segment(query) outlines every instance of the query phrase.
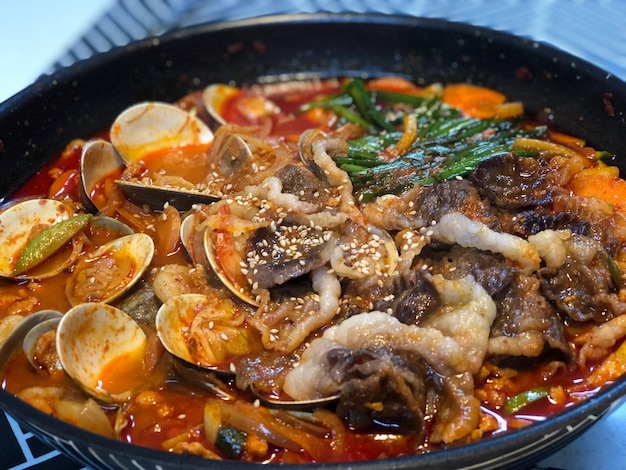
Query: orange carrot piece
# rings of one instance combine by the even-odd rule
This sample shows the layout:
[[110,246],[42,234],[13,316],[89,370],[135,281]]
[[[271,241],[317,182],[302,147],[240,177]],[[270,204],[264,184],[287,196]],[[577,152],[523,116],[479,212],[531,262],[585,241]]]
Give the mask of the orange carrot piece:
[[385,91],[409,94],[421,94],[422,88],[403,78],[392,76],[387,76],[374,79],[368,81],[366,86],[368,90],[373,91],[375,90],[380,91]]
[[575,195],[583,197],[596,197],[609,204],[617,211],[626,213],[626,181],[621,179],[616,172],[616,167],[604,167],[591,168],[583,170],[574,176],[567,188],[571,190]]
[[581,138],[576,137],[566,134],[550,130],[550,139],[555,142],[569,147],[577,148],[581,148],[585,146],[585,140]]
[[495,116],[500,105],[506,101],[506,96],[499,92],[485,87],[462,83],[445,86],[443,93],[443,101],[452,106],[459,108],[470,117],[481,118],[489,118]]

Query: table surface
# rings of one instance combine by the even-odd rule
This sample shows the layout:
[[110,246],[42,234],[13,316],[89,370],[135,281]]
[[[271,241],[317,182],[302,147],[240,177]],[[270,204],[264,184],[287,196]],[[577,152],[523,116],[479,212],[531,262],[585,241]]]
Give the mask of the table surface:
[[[331,12],[375,12],[412,15],[453,20],[497,29],[551,44],[592,63],[626,81],[626,0],[391,0],[219,0],[64,0],[60,2],[46,2],[42,0],[21,0],[17,2],[3,2],[1,7],[3,21],[0,30],[0,103],[31,84],[40,76],[132,40],[162,33],[173,28],[206,22],[252,17],[270,14],[326,11]],[[582,436],[557,453],[537,464],[536,469],[585,469],[606,470],[626,467],[626,442],[622,434],[626,421],[626,405],[617,406]],[[12,419],[0,412],[0,453],[2,460],[0,467],[14,470],[23,469],[81,468],[25,431]]]

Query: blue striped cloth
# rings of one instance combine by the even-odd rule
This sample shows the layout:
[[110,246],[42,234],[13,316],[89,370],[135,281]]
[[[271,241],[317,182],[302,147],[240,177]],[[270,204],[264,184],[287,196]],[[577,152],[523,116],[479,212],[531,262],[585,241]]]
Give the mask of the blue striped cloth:
[[594,64],[626,81],[626,1],[619,0],[425,0],[209,0],[118,0],[68,52],[54,64],[54,70],[131,41],[161,34],[176,28],[204,23],[288,13],[337,12],[372,12],[390,14],[404,14],[462,22],[508,32],[550,44]]

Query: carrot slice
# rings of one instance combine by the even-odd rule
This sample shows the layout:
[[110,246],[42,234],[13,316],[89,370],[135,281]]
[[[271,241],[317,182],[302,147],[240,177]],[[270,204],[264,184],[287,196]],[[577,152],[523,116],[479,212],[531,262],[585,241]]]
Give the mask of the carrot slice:
[[385,91],[409,94],[420,93],[422,88],[403,78],[391,76],[372,79],[367,82],[367,89],[371,91],[375,90],[380,91]]
[[445,86],[443,93],[443,101],[448,104],[464,111],[468,116],[478,118],[489,118],[495,116],[499,108],[506,100],[506,96],[499,92],[485,87],[462,83]]
[[586,197],[595,197],[600,199],[611,205],[616,210],[622,212],[626,212],[626,180],[622,180],[619,176],[617,167],[600,166],[598,167],[585,169],[576,174],[567,187],[577,196]]

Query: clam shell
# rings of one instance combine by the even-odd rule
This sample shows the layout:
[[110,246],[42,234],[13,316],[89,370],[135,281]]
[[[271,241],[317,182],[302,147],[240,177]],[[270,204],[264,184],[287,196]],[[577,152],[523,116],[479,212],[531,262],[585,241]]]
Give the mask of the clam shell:
[[130,107],[120,114],[112,125],[110,135],[113,146],[127,164],[138,161],[148,155],[165,149],[193,145],[210,144],[213,140],[213,133],[199,118],[171,104],[156,102],[145,102]]
[[[52,310],[50,315],[52,318],[42,321],[29,330],[24,337],[23,344],[23,349],[27,359],[34,368],[38,369],[41,365],[36,358],[37,354],[36,351],[37,343],[42,335],[51,331],[55,331],[62,317],[62,314]],[[61,363],[58,361],[54,368],[61,369],[62,367]]]
[[116,299],[126,292],[140,279],[152,260],[154,253],[154,243],[150,236],[142,233],[136,233],[121,237],[101,246],[94,252],[86,256],[75,266],[72,274],[66,283],[66,295],[71,305],[75,306],[85,302],[100,302],[109,303]]
[[[103,303],[85,303],[72,308],[62,318],[57,329],[56,343],[60,361],[67,374],[71,377],[86,391],[95,398],[107,402],[122,402],[128,399],[135,384],[129,385],[131,389],[125,390],[112,389],[105,377],[110,368],[131,363],[141,368],[143,353],[147,344],[146,334],[133,319],[119,309]],[[130,383],[135,378],[140,376],[139,371],[135,371],[133,378],[129,377]],[[129,369],[129,375],[134,372]]]
[[0,372],[3,372],[3,367],[7,365],[11,357],[17,349],[23,346],[24,339],[31,330],[39,324],[48,320],[61,317],[62,313],[55,310],[41,310],[30,315],[24,318],[0,344]]
[[182,220],[180,230],[180,235],[181,241],[189,257],[194,265],[199,264],[205,266],[209,266],[209,262],[204,247],[204,235],[202,231],[202,227],[199,227],[198,217],[195,213],[191,213]]
[[82,151],[80,163],[81,185],[81,198],[85,204],[99,210],[104,206],[103,201],[94,198],[94,189],[103,179],[123,170],[124,166],[124,161],[115,150],[112,144],[102,139],[97,139],[86,143]]
[[204,248],[207,260],[213,271],[217,276],[226,288],[230,290],[236,297],[251,305],[258,307],[260,303],[257,299],[255,294],[252,293],[251,286],[247,284],[243,285],[236,284],[226,272],[216,255],[215,244],[212,237],[212,231],[208,229],[204,231]]
[[218,124],[222,125],[226,123],[226,121],[222,116],[222,112],[226,102],[233,97],[240,93],[240,89],[236,87],[220,83],[212,84],[206,87],[203,92],[203,99],[207,110],[210,115]]
[[160,210],[167,204],[172,206],[180,211],[185,211],[191,209],[194,204],[209,204],[218,200],[218,196],[191,189],[175,188],[156,186],[136,181],[117,180],[116,183],[124,193],[129,200],[137,204],[146,205],[154,209]]
[[[13,268],[20,254],[32,237],[31,233],[34,227],[41,229],[69,218],[75,214],[68,205],[53,199],[31,199],[14,204],[0,213],[0,277],[14,277]],[[20,275],[19,278],[42,278],[57,274],[74,261],[74,256],[69,256],[67,260],[52,268],[52,272],[35,268],[34,272]]]
[[247,330],[243,324],[243,311],[228,299],[219,299],[200,294],[182,294],[169,299],[160,308],[156,317],[157,334],[166,350],[176,357],[188,363],[202,368],[224,373],[235,373],[230,368],[222,369],[218,367],[227,361],[235,349],[239,355],[249,352]]

